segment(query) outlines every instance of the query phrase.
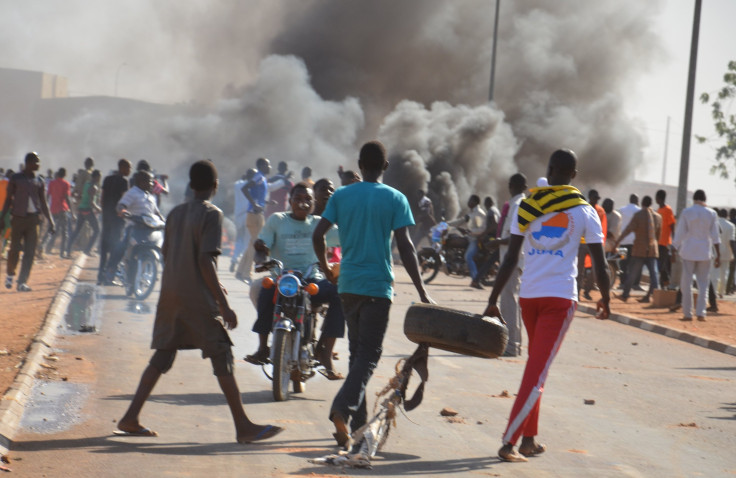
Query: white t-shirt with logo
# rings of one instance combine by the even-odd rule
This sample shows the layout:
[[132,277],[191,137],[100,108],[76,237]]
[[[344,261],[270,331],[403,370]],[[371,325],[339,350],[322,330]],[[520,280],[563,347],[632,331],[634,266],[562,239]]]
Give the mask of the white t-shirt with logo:
[[520,232],[516,217],[511,226],[511,234],[524,236],[523,250],[525,257],[525,263],[521,278],[520,297],[525,298],[556,297],[577,301],[577,290],[576,285],[578,249],[582,238],[589,244],[603,242],[602,226],[594,208],[588,205],[581,205],[564,211],[547,214],[533,221],[524,233]]

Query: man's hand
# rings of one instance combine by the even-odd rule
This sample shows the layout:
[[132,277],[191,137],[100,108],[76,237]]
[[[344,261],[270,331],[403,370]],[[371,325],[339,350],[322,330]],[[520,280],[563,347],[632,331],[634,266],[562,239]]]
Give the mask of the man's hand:
[[337,271],[333,270],[335,264],[329,263],[323,272],[326,276],[327,280],[333,284],[337,285],[338,281],[338,276]]
[[220,312],[222,316],[225,323],[226,330],[231,330],[236,328],[238,323],[236,315],[234,311],[230,307],[220,305]]
[[600,320],[605,320],[609,318],[610,314],[610,310],[608,301],[604,301],[604,299],[600,299],[597,303],[597,307],[596,318]]
[[422,294],[420,294],[420,299],[422,303],[431,304],[438,304],[425,292]]
[[715,268],[720,268],[720,256],[719,256],[715,258],[714,265]]
[[506,322],[503,318],[499,309],[497,305],[493,304],[489,304],[485,310],[483,314],[484,316],[489,317],[496,317],[500,319],[503,324],[506,324]]

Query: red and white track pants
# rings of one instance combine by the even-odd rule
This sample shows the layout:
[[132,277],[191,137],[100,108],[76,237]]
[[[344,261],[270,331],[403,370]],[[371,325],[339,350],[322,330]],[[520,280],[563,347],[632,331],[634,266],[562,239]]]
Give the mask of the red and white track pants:
[[524,371],[519,391],[514,403],[506,430],[503,436],[503,443],[515,445],[520,435],[531,437],[536,436],[541,398],[548,372],[572,320],[577,306],[576,301],[553,297],[519,299],[521,314],[529,340],[528,353],[529,357]]

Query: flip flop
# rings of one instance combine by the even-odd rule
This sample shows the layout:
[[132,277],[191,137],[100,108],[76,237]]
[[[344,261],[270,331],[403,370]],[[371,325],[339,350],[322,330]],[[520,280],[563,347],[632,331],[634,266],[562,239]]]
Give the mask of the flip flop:
[[157,437],[158,433],[150,429],[145,427],[141,427],[141,428],[135,431],[126,431],[118,429],[114,430],[113,434],[117,436],[124,436],[147,437]]
[[269,357],[270,351],[266,351],[261,353],[257,352],[255,354],[247,355],[243,358],[247,362],[256,365],[265,365],[271,363]]
[[247,440],[240,440],[237,442],[246,444],[271,438],[284,431],[284,428],[273,425],[266,425],[254,438]]
[[333,370],[329,369],[320,369],[317,371],[329,380],[333,381],[338,380],[344,380],[345,378],[342,374]]
[[499,458],[504,461],[509,462],[526,462],[529,460],[521,454],[515,450],[511,450],[511,453],[503,454],[499,453]]

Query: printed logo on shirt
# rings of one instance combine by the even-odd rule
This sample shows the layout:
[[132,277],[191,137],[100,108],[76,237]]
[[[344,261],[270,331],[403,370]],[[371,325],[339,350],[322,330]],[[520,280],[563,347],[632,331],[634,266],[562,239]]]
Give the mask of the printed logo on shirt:
[[564,212],[559,212],[550,218],[542,222],[534,221],[530,226],[528,238],[532,247],[528,255],[549,255],[565,257],[561,249],[570,241],[570,235],[574,228],[574,221],[572,217]]

